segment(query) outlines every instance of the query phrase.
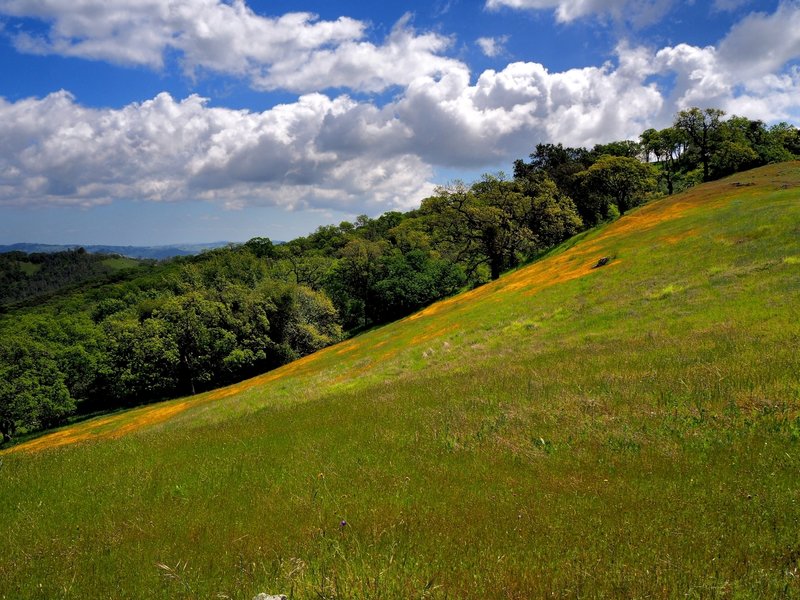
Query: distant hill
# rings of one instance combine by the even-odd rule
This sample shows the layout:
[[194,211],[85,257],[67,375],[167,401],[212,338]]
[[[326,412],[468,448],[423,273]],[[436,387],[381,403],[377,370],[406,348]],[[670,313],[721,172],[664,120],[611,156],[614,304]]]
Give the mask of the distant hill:
[[76,249],[82,247],[89,253],[110,254],[117,254],[125,257],[141,259],[153,259],[160,260],[177,256],[185,256],[196,255],[206,250],[227,246],[231,242],[223,241],[205,243],[150,246],[124,246],[102,245],[60,245],[29,243],[19,243],[8,245],[0,245],[0,253],[18,251],[28,253],[53,253]]
[[153,264],[152,260],[144,260],[104,253],[90,253],[79,248],[54,252],[42,252],[26,253],[18,250],[0,253],[0,307],[47,296],[86,282],[108,281],[111,277],[118,277],[139,272]]

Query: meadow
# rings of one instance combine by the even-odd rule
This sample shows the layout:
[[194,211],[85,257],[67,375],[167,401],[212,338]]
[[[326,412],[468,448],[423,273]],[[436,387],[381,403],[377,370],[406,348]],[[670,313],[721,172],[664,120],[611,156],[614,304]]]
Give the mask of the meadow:
[[15,446],[0,454],[0,598],[251,598],[262,591],[297,598],[800,598],[800,163],[794,161],[750,171],[641,206],[614,222],[575,237],[541,259],[484,286],[433,305],[401,321],[365,333],[236,386],[87,421]]

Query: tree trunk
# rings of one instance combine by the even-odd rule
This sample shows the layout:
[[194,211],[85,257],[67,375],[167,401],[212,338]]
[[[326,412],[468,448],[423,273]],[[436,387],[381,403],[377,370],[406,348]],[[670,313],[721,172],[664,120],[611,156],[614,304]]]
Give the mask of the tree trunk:
[[502,272],[502,256],[498,254],[490,257],[490,263],[491,279],[495,280],[499,278]]

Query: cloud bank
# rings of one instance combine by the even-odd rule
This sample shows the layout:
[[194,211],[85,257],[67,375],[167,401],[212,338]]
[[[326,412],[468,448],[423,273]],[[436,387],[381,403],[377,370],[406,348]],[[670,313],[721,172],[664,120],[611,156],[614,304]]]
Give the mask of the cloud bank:
[[[113,25],[114,10],[95,0],[80,0],[70,16],[56,11],[64,2],[9,0],[2,10],[31,13],[53,23],[45,39],[17,38],[17,43],[40,49],[158,66],[167,47],[181,47],[186,68],[218,69],[248,77],[255,86],[279,85],[297,91],[322,86],[369,90],[395,84],[402,89],[385,104],[314,91],[262,112],[211,107],[197,95],[179,101],[166,94],[117,109],[86,108],[66,91],[15,102],[0,101],[0,205],[96,205],[123,198],[156,201],[210,200],[232,209],[253,205],[337,209],[355,213],[407,208],[431,192],[436,167],[477,170],[527,155],[538,142],[549,141],[588,146],[615,139],[634,138],[647,127],[667,125],[678,110],[692,106],[713,106],[759,119],[799,121],[800,71],[793,62],[800,56],[800,4],[786,1],[772,14],[752,13],[715,46],[674,45],[658,49],[619,44],[613,62],[553,73],[537,62],[515,62],[474,76],[464,62],[441,55],[451,41],[439,34],[415,33],[404,18],[379,46],[363,40],[364,25],[347,18],[323,22],[304,14],[269,19],[255,15],[240,1],[227,5],[211,0],[139,1],[142,23],[154,26],[150,39],[118,45],[123,27]],[[218,49],[242,32],[225,37],[226,27],[203,30],[200,18],[189,35],[187,6],[203,9],[245,29],[273,28],[292,47],[283,54],[271,38],[252,48],[242,41],[230,54]],[[548,3],[566,8],[622,7],[623,0]],[[87,32],[93,20],[103,24],[90,37]],[[509,0],[544,5],[546,0]]]

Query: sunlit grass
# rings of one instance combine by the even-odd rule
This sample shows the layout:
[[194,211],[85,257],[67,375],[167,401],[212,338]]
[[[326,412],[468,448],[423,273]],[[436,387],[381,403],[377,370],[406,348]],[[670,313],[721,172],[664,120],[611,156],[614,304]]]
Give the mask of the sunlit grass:
[[41,265],[25,261],[21,261],[17,263],[20,268],[27,276],[31,276],[41,270]]
[[137,267],[141,265],[141,261],[129,258],[119,256],[117,257],[110,257],[103,260],[102,264],[107,267],[114,270],[123,270]]
[[[540,597],[771,598],[800,596],[800,375],[800,272],[790,258],[800,256],[800,164],[789,163],[737,176],[756,185],[738,187],[725,180],[644,207],[500,280],[235,387],[114,416],[118,421],[83,423],[71,432],[84,441],[46,449],[47,436],[3,456],[0,468],[0,598],[251,598],[261,591],[301,598],[536,598]],[[603,255],[615,257],[605,268],[592,268]]]

